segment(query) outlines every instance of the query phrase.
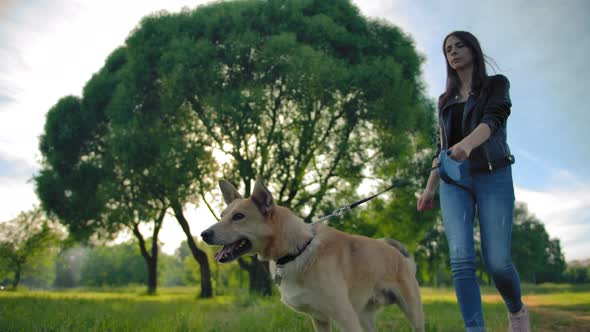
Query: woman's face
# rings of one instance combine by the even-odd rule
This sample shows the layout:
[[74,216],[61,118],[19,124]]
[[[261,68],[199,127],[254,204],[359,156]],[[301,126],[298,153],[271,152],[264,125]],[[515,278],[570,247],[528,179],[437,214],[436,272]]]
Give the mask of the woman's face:
[[471,51],[460,39],[453,35],[452,35],[447,38],[445,45],[445,50],[446,58],[451,68],[457,71],[463,69],[467,68],[473,65],[473,56]]

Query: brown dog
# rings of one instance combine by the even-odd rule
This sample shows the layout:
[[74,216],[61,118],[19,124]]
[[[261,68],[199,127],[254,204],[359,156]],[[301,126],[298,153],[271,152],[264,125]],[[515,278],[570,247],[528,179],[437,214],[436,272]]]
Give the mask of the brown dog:
[[419,288],[415,275],[416,270],[415,263],[405,248],[395,240],[375,239],[344,233],[322,224],[311,225],[305,223],[288,209],[274,204],[272,195],[265,187],[262,180],[258,177],[251,198],[244,199],[228,181],[221,180],[219,184],[227,206],[221,215],[221,220],[200,235],[207,244],[224,246],[214,257],[219,262],[229,262],[245,254],[258,254],[262,259],[271,261],[271,272],[279,284],[282,302],[293,309],[308,314],[311,318],[316,331],[330,331],[331,319],[342,332],[376,331],[375,315],[384,306],[396,303],[409,320],[415,331],[424,331],[424,317]]

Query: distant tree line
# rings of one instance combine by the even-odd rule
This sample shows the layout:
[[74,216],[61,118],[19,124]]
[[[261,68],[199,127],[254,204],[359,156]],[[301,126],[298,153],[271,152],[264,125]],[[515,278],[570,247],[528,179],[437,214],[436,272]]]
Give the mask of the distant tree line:
[[[64,230],[56,222],[51,223],[39,209],[30,212],[23,213],[13,220],[0,223],[0,286],[5,290],[23,286],[35,289],[47,289],[81,287],[95,288],[106,287],[124,287],[132,285],[148,285],[149,278],[144,259],[136,239],[121,243],[108,245],[100,242],[83,244],[67,239]],[[197,286],[201,284],[199,266],[192,257],[187,241],[183,241],[172,256],[159,252],[158,280],[160,286]],[[247,288],[247,275],[236,263],[227,265],[213,265],[211,269],[212,277],[211,281],[216,290],[216,294],[223,294],[224,290],[230,288]],[[214,248],[199,244],[208,256],[212,257]]]
[[[55,259],[55,278],[51,287],[56,288],[87,287],[123,287],[133,285],[147,285],[147,276],[144,261],[137,247],[136,239],[130,241],[109,246],[102,246],[90,247],[77,245],[61,252]],[[187,242],[183,241],[180,247],[171,255],[161,252],[159,256],[158,277],[159,285],[164,287],[181,286],[198,286],[200,282],[199,266],[192,258]],[[229,265],[215,265],[211,267],[213,285],[217,295],[223,294],[224,290],[230,288],[246,288],[247,282],[246,273],[241,270],[237,264]],[[203,244],[203,250],[210,252]]]

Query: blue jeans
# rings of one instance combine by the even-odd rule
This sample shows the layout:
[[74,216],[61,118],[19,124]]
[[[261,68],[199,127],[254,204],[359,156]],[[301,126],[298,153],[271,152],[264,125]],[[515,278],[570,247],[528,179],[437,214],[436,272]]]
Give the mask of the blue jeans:
[[441,181],[440,190],[440,198],[443,222],[449,246],[452,272],[456,295],[467,331],[484,331],[484,323],[480,290],[476,277],[476,261],[474,243],[474,217],[476,212],[479,220],[483,261],[506,305],[510,312],[516,312],[522,308],[520,282],[518,274],[512,262],[510,246],[514,207],[514,194],[511,167],[507,166],[491,172],[472,174],[461,180],[460,184],[470,189],[472,193],[458,186]]

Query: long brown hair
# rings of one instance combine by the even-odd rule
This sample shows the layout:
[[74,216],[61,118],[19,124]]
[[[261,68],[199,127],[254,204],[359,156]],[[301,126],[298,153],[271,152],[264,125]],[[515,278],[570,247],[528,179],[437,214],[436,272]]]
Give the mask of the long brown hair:
[[460,79],[456,71],[450,65],[446,57],[445,45],[447,40],[450,36],[454,36],[459,39],[462,43],[470,49],[473,57],[473,72],[471,89],[474,94],[482,97],[485,93],[487,89],[488,77],[485,64],[488,63],[492,65],[487,59],[489,59],[495,63],[492,59],[483,54],[479,41],[474,35],[466,31],[453,31],[445,37],[442,46],[443,56],[444,54],[447,70],[446,90],[439,100],[439,109],[443,107],[448,99],[454,96],[459,92],[461,85]]

